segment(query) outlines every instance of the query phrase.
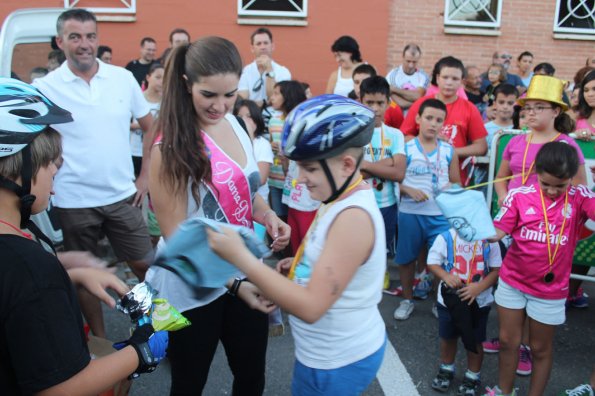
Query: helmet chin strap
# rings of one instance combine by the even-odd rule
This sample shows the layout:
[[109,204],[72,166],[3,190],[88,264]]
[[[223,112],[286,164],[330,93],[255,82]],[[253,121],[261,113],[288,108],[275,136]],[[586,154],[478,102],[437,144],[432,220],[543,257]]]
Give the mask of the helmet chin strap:
[[343,184],[339,189],[336,188],[336,184],[333,176],[327,163],[326,159],[318,160],[330,184],[332,191],[332,195],[321,203],[327,204],[335,200],[348,188],[355,173],[359,167],[363,158],[363,151],[362,154],[358,157],[355,169],[353,173],[349,175]]
[[31,213],[32,206],[36,198],[34,195],[30,194],[31,190],[32,168],[30,148],[31,147],[27,146],[21,151],[22,158],[21,181],[22,185],[19,185],[13,181],[0,176],[0,186],[13,192],[20,198],[20,212],[21,216],[20,227],[25,228],[27,227]]

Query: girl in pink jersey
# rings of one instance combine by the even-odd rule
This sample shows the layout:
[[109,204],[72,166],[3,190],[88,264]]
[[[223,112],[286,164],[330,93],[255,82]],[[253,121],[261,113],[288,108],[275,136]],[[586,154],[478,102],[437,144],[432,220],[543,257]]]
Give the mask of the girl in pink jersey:
[[[572,185],[586,184],[586,174],[583,154],[573,138],[567,136],[574,128],[574,124],[570,117],[565,112],[568,107],[562,100],[564,83],[555,77],[539,75],[532,79],[526,97],[519,99],[518,102],[522,107],[521,111],[524,115],[530,134],[516,136],[510,140],[504,151],[501,164],[496,177],[498,179],[514,176],[509,182],[503,181],[494,184],[500,207],[508,191],[519,186],[528,186],[538,181],[535,172],[535,157],[540,148],[549,141],[564,141],[576,148],[579,158],[579,166],[577,175],[573,178]],[[583,296],[582,290],[579,290],[580,282],[573,280],[568,291],[569,305],[585,308],[587,303]],[[573,273],[585,274],[586,267],[573,267]]]
[[587,219],[595,219],[595,195],[584,185],[572,186],[572,180],[577,174],[579,167],[579,158],[575,149],[565,142],[549,142],[542,147],[535,160],[537,183],[510,190],[494,222],[497,232],[497,240],[510,233],[514,240],[504,259],[500,273],[499,285],[495,295],[500,322],[499,384],[488,391],[487,395],[514,395],[513,386],[523,325],[526,316],[529,323],[530,332],[529,341],[533,358],[533,372],[528,396],[543,395],[552,366],[552,352],[555,327],[565,322],[565,304],[573,255],[579,231]]

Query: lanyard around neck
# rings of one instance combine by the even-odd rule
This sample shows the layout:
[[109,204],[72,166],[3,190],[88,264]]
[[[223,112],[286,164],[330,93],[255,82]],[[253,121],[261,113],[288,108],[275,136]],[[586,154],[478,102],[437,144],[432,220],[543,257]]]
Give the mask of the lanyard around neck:
[[558,251],[562,239],[566,221],[567,215],[568,193],[568,187],[566,190],[565,197],[564,206],[562,210],[563,220],[559,234],[557,236],[555,249],[552,255],[551,246],[549,227],[549,221],[547,213],[547,209],[545,203],[542,190],[539,188],[542,207],[543,211],[544,219],[546,230],[546,242],[548,251],[549,273],[551,273],[554,261]]
[[332,206],[335,203],[354,189],[363,181],[363,177],[360,175],[356,181],[346,188],[344,192],[335,200],[328,204],[320,207],[317,212],[314,220],[309,228],[307,233],[301,242],[297,252],[292,262],[288,276],[289,279],[293,280],[295,276],[295,270],[297,266],[301,260],[305,251],[307,241],[315,229],[317,224],[319,220]]
[[[528,138],[526,142],[526,146],[524,152],[522,165],[521,174],[522,185],[526,185],[526,183],[531,174],[533,168],[535,163],[535,159],[532,161],[530,166],[527,172],[525,174],[526,165],[526,161],[529,148],[532,140],[533,135],[533,131],[532,133],[530,133]],[[548,141],[551,142],[557,139],[560,134],[561,133],[557,133],[553,138]]]
[[384,130],[383,125],[380,126],[381,132],[380,141],[381,151],[378,159],[375,158],[373,147],[371,141],[368,145],[370,151],[371,159],[372,157],[372,162],[376,162],[382,159],[383,159],[385,150],[384,143]]

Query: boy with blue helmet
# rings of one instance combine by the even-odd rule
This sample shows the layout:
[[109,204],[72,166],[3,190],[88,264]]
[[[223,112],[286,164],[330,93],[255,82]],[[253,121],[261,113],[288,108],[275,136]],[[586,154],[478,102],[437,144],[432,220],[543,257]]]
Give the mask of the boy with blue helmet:
[[[295,257],[279,261],[276,273],[251,255],[235,232],[225,228],[221,233],[209,232],[209,244],[219,255],[242,270],[268,298],[290,313],[290,321],[295,342],[296,358],[291,389],[293,395],[360,395],[375,377],[382,361],[386,340],[385,326],[378,310],[386,263],[386,249],[383,220],[370,185],[364,182],[360,170],[364,146],[370,142],[374,126],[374,112],[353,100],[334,95],[323,95],[302,103],[288,115],[283,133],[282,144],[284,155],[297,162],[299,169],[298,182],[306,185],[312,197],[323,202]],[[318,380],[321,376],[326,377],[321,388]]]
[[[42,393],[46,395],[65,394],[98,394],[134,372],[150,371],[164,357],[168,334],[155,333],[150,325],[139,327],[122,350],[106,357],[92,361],[87,346],[79,306],[71,282],[86,289],[113,307],[116,302],[103,290],[108,287],[121,294],[128,292],[125,284],[112,274],[93,268],[74,268],[66,271],[56,256],[48,252],[21,228],[31,227],[28,215],[41,212],[47,207],[52,190],[52,181],[61,160],[61,140],[59,134],[48,126],[72,121],[70,113],[56,106],[32,86],[13,79],[0,78],[0,255],[0,354],[0,382],[4,394],[14,395]],[[44,238],[38,230],[32,229],[38,238]]]

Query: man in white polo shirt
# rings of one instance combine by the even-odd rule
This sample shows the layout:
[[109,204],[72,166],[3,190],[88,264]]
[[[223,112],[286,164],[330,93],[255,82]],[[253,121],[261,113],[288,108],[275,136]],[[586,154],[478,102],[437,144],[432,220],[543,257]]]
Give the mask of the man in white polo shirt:
[[[41,79],[36,79],[33,84],[51,100],[71,112],[74,122],[52,126],[62,135],[63,155],[63,164],[55,178],[54,188],[55,192],[54,203],[62,225],[66,250],[87,250],[97,255],[98,242],[102,235],[107,235],[118,259],[127,261],[133,271],[140,279],[144,278],[152,250],[149,235],[139,207],[147,188],[149,161],[144,161],[141,173],[135,184],[129,144],[130,117],[137,119],[143,131],[150,131],[152,124],[150,110],[133,75],[123,68],[106,64],[95,58],[98,42],[96,17],[84,9],[71,9],[61,14],[57,23],[57,44],[65,53],[66,61],[57,69]],[[98,300],[87,295],[79,295],[83,311],[95,335],[105,337],[103,318]],[[148,158],[152,136],[145,136],[143,150],[144,158]]]
[[260,28],[251,34],[251,50],[256,60],[244,67],[239,83],[238,89],[238,93],[242,98],[253,100],[261,107],[266,104],[270,103],[269,99],[272,94],[275,83],[282,81],[291,80],[291,72],[285,67],[280,65],[272,60],[272,53],[274,49],[272,34],[270,30],[266,28]]

